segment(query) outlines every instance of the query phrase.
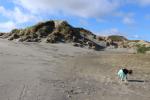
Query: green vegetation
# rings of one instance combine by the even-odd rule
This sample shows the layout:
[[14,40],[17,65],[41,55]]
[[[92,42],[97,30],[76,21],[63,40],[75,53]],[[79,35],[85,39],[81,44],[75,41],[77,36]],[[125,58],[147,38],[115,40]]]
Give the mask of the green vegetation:
[[96,39],[96,35],[93,35],[93,39]]
[[18,29],[14,29],[10,32],[13,33],[19,33],[21,31]]
[[34,26],[28,26],[24,29],[29,29],[27,30],[34,28]]
[[143,45],[137,45],[137,53],[143,53],[143,54],[147,52],[148,51],[150,51],[150,47],[146,47]]
[[107,38],[110,39],[113,41],[120,41],[127,40],[125,37],[116,35],[112,35]]

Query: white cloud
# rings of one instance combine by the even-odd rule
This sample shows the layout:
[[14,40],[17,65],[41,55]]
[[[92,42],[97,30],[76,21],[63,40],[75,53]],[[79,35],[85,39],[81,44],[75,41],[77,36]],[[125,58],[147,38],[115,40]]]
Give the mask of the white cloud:
[[139,34],[133,34],[128,37],[133,40],[138,40],[144,38]]
[[0,32],[6,32],[10,31],[15,28],[16,28],[15,22],[14,24],[12,21],[10,21],[6,22],[0,23]]
[[[16,23],[23,23],[28,22],[36,18],[34,17],[36,16],[34,16],[30,14],[26,14],[21,11],[18,7],[15,7],[13,12],[11,12],[14,20],[18,22]],[[11,16],[10,14],[9,17]]]
[[123,19],[123,23],[129,25],[133,25],[135,22],[133,18],[131,17],[124,17]]
[[140,36],[136,34],[132,36],[132,37],[136,39],[140,38]]
[[135,18],[134,20],[135,13],[131,12],[126,13],[122,12],[118,12],[114,14],[116,16],[121,18],[123,23],[127,25],[134,25],[135,23]]
[[127,0],[127,3],[132,4],[134,4],[142,6],[149,6],[150,4],[150,0]]
[[24,13],[24,12],[19,9],[21,8],[16,7],[12,10],[5,9],[3,6],[0,6],[0,14],[2,14],[2,15],[10,20],[15,22],[16,23],[23,23],[28,22],[34,19],[36,19],[35,16],[34,16],[30,14]]
[[12,9],[7,9],[2,6],[0,6],[0,14],[2,18],[2,15],[5,19],[6,20],[8,21],[4,22],[0,22],[0,32],[2,31],[6,32],[7,30],[7,32],[13,29],[14,28],[15,28],[19,25],[23,24],[24,23],[33,22],[38,20],[38,18],[31,14],[23,12],[19,7],[15,7]]
[[118,30],[120,29],[114,28],[109,28],[111,29],[107,29],[102,31],[96,34],[103,36],[116,35],[124,35],[122,36],[126,35]]
[[0,6],[0,13],[4,13],[5,12],[5,8],[2,6]]
[[61,13],[66,14],[73,15],[81,17],[87,18],[91,17],[98,18],[105,15],[109,14],[116,10],[121,4],[121,0],[60,0],[62,1],[58,0],[14,0],[16,4],[26,9],[27,9],[33,13],[35,13],[37,14],[45,12],[51,14],[57,14],[61,12]]
[[137,0],[138,3],[144,6],[149,5],[150,5],[150,0]]

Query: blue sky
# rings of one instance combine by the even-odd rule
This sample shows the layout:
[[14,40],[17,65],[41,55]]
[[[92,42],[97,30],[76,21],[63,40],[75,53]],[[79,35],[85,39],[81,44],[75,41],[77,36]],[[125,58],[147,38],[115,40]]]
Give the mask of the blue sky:
[[0,0],[0,32],[8,32],[14,28],[23,28],[27,26],[33,25],[40,21],[51,20],[65,20],[67,21],[72,25],[76,27],[82,27],[87,29],[98,35],[110,35],[114,34],[121,35],[125,36],[130,39],[140,39],[150,41],[150,0]]

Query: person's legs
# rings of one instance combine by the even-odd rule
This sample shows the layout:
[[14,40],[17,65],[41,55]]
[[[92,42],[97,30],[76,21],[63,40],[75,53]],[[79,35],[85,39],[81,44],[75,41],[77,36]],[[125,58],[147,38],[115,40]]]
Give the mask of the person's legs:
[[128,82],[127,75],[125,75],[125,82]]

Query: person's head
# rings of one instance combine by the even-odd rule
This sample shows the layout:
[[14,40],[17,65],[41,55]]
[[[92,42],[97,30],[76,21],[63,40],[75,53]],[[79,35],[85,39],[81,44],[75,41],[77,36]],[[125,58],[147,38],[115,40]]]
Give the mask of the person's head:
[[134,72],[132,70],[128,70],[128,74],[132,74]]

